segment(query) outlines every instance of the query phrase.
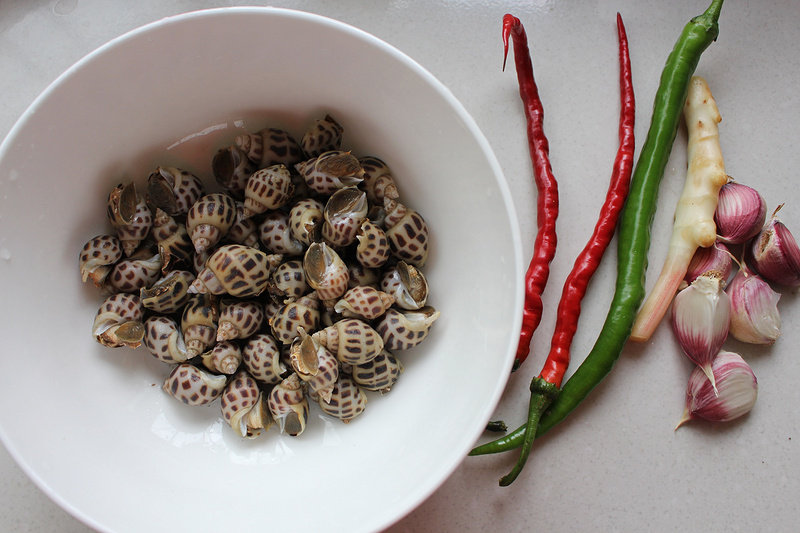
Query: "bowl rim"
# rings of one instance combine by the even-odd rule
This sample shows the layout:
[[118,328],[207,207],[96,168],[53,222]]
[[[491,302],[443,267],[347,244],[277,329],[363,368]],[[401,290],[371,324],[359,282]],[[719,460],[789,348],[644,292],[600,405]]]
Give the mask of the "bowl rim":
[[[509,336],[503,372],[510,376],[518,339],[516,333],[521,327],[524,295],[522,245],[519,221],[509,187],[501,166],[489,142],[471,115],[448,87],[423,66],[393,45],[366,31],[345,22],[323,15],[297,9],[267,6],[232,6],[195,10],[162,17],[129,30],[107,41],[81,57],[54,79],[41,91],[16,120],[0,144],[0,162],[4,159],[30,119],[50,96],[67,80],[76,75],[83,67],[109,51],[141,35],[165,26],[184,23],[188,20],[243,13],[261,16],[276,16],[294,18],[326,26],[341,31],[381,49],[422,77],[428,86],[439,94],[455,112],[478,144],[490,167],[506,212],[512,245],[515,293],[513,322],[509,324]],[[432,495],[454,472],[466,456],[466,452],[479,437],[498,404],[507,384],[507,379],[498,381],[481,417],[482,424],[476,428],[464,450],[452,455],[450,461],[442,464],[437,475],[429,477],[432,481],[402,506],[402,513],[388,517],[379,528],[384,529],[402,519]],[[101,531],[107,530],[108,524],[102,524],[76,507],[52,488],[46,480],[26,460],[24,454],[9,437],[0,420],[0,440],[19,467],[47,497],[84,524]]]

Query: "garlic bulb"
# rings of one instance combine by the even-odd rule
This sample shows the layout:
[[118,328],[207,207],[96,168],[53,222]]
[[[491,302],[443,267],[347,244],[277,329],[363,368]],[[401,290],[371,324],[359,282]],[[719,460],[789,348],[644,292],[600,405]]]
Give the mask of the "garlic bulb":
[[742,342],[754,344],[773,344],[781,334],[781,320],[777,305],[781,295],[774,291],[769,284],[743,266],[731,282],[727,289],[731,302],[731,311],[730,332],[733,337]]
[[696,251],[689,264],[685,278],[686,284],[691,283],[699,276],[712,271],[719,273],[724,285],[729,278],[733,268],[733,259],[727,246],[721,242],[717,241],[714,245],[706,248],[700,248]]
[[769,222],[754,241],[751,248],[753,263],[758,273],[768,280],[784,286],[795,287],[800,286],[800,250],[794,237],[788,229],[776,216],[777,212],[782,208],[783,204],[776,209]]
[[731,181],[722,187],[719,193],[717,208],[714,216],[719,240],[731,244],[741,244],[758,234],[766,219],[766,202],[754,188]]
[[713,272],[698,277],[691,285],[677,294],[674,299],[672,311],[673,330],[680,345],[687,357],[698,365],[710,380],[712,387],[716,390],[715,378],[712,372],[712,362],[718,353],[728,334],[730,321],[731,305],[729,295],[723,291],[721,276]]
[[694,368],[689,379],[686,397],[686,405],[683,416],[675,428],[676,429],[692,419],[701,418],[716,422],[726,422],[737,418],[749,412],[754,406],[757,396],[757,380],[750,366],[737,353],[721,351],[714,360],[712,367],[717,387],[717,394],[713,390],[710,380],[700,368]]

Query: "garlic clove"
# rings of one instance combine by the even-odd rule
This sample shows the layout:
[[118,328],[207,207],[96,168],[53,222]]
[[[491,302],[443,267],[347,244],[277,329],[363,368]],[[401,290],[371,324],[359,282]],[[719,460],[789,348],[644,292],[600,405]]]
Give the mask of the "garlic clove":
[[742,244],[759,233],[766,219],[766,203],[762,196],[753,188],[733,181],[730,181],[720,189],[715,217],[715,221],[719,240],[729,244]]
[[693,419],[700,418],[714,422],[726,422],[742,416],[750,411],[756,402],[758,386],[756,377],[748,364],[737,353],[721,351],[713,361],[712,370],[718,388],[716,395],[709,379],[700,368],[695,368],[690,375],[686,396],[686,405],[683,416],[675,428],[676,429]]
[[751,257],[756,271],[762,276],[768,280],[781,285],[792,287],[800,286],[800,249],[790,230],[775,216],[784,204],[780,205],[777,209],[768,223],[753,242],[751,249]]
[[696,251],[689,264],[686,275],[684,279],[687,284],[691,283],[699,276],[713,271],[719,273],[724,286],[729,278],[732,271],[734,262],[731,254],[727,246],[718,240],[714,245],[706,248],[700,248]]
[[708,377],[712,386],[716,390],[715,379],[711,370],[712,362],[718,353],[728,334],[730,321],[731,305],[729,295],[722,290],[723,279],[715,272],[700,276],[688,287],[677,294],[673,302],[672,313],[673,330],[680,346],[687,357],[698,365]]
[[773,344],[781,334],[781,320],[777,305],[781,295],[774,291],[769,284],[743,266],[731,282],[727,289],[731,302],[731,311],[730,334],[739,341],[754,344]]

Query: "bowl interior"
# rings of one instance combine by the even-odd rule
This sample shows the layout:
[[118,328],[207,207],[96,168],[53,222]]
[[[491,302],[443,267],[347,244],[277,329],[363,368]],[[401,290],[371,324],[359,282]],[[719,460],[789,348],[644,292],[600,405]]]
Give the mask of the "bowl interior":
[[[499,166],[473,121],[445,88],[407,57],[381,41],[349,26],[309,14],[269,8],[237,8],[200,12],[166,19],[121,37],[88,56],[60,77],[29,109],[0,148],[0,272],[7,304],[0,311],[5,340],[0,365],[0,437],[21,465],[43,490],[76,516],[100,530],[143,531],[155,524],[203,531],[227,527],[287,526],[294,530],[375,530],[389,525],[427,497],[458,465],[490,416],[508,376],[520,320],[522,263],[515,216]],[[218,403],[202,408],[183,406],[159,390],[169,368],[143,350],[107,349],[94,342],[89,329],[102,296],[79,280],[76,255],[87,238],[108,231],[104,214],[106,195],[114,184],[131,179],[141,183],[157,164],[187,168],[212,185],[211,156],[241,131],[275,125],[300,136],[308,123],[330,112],[345,128],[345,144],[357,155],[375,155],[387,161],[398,181],[402,199],[425,217],[431,229],[431,254],[425,269],[431,288],[430,303],[443,313],[425,344],[399,356],[406,370],[389,395],[370,394],[366,413],[346,426],[313,408],[307,431],[299,438],[280,436],[275,429],[254,440],[241,440],[220,420]]]

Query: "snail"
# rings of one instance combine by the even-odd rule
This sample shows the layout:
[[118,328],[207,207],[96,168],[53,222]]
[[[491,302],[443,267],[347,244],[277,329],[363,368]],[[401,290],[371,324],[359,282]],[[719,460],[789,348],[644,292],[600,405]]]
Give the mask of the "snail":
[[204,405],[210,403],[222,395],[228,380],[228,376],[212,374],[188,363],[183,363],[175,366],[166,379],[162,388],[166,393],[188,405]]
[[249,338],[242,348],[242,360],[245,367],[252,376],[259,382],[265,385],[274,385],[280,382],[287,374],[288,370],[281,360],[281,350],[273,337],[265,333],[259,333]]
[[319,405],[322,411],[348,424],[354,418],[361,414],[366,409],[367,398],[365,394],[353,380],[353,379],[346,374],[341,374],[334,385],[330,398],[327,402],[320,398]]
[[356,261],[348,263],[348,271],[349,275],[348,288],[352,288],[358,286],[368,286],[376,288],[379,288],[380,279],[378,270],[364,267],[361,263]]
[[234,200],[230,196],[219,193],[214,193],[203,196],[192,205],[187,214],[186,223],[187,230],[197,253],[209,250],[225,236],[235,220],[236,214],[236,206]]
[[246,133],[238,135],[234,140],[236,145],[249,160],[259,168],[264,168],[276,164],[293,165],[303,159],[302,149],[295,139],[286,131],[278,128],[265,128],[255,133]]
[[366,268],[378,268],[384,266],[390,255],[390,247],[385,232],[377,224],[367,219],[362,221],[360,226],[356,234],[356,238],[358,242],[356,249],[356,258],[358,262]]
[[142,305],[146,308],[157,313],[166,314],[178,313],[190,299],[191,295],[188,290],[195,278],[194,274],[190,272],[182,270],[175,270],[168,273],[149,287],[140,289],[140,297],[142,301]]
[[112,348],[126,346],[133,348],[140,346],[144,335],[144,310],[138,295],[121,293],[108,296],[101,305],[95,317],[92,330],[97,342]]
[[389,242],[392,254],[396,257],[418,267],[423,266],[427,258],[428,252],[429,231],[426,223],[420,214],[397,201],[387,197],[384,204],[386,215],[384,222],[385,232]]
[[255,301],[239,300],[222,300],[220,307],[220,312],[217,333],[217,342],[221,341],[237,339],[245,339],[256,333],[262,326],[264,319],[263,305]]
[[222,341],[217,343],[208,351],[200,355],[204,366],[211,371],[222,374],[233,375],[239,368],[243,359],[242,351],[236,343],[229,341]]
[[381,289],[393,296],[397,307],[408,310],[414,310],[419,309],[425,305],[428,297],[429,289],[427,280],[421,270],[400,260],[397,264],[385,271],[380,284]]
[[220,246],[207,260],[203,269],[189,288],[190,293],[205,294],[226,294],[237,297],[245,298],[259,295],[265,290],[271,273],[277,266],[282,258],[278,255],[269,255],[254,248],[236,244]]
[[348,152],[338,151],[328,151],[314,158],[296,164],[295,168],[304,179],[309,188],[317,194],[329,195],[339,189],[357,185],[362,181],[364,172],[359,163],[357,158]]
[[97,235],[85,243],[79,254],[79,265],[82,282],[85,282],[90,279],[97,287],[101,287],[114,266],[121,258],[123,254],[121,244],[116,236],[108,235]]
[[403,366],[396,358],[393,354],[386,350],[382,350],[376,357],[366,363],[351,366],[351,377],[361,388],[372,391],[377,391],[383,394],[387,393],[396,382],[403,370]]
[[324,243],[312,243],[306,251],[303,261],[303,265],[308,285],[314,289],[321,300],[327,300],[340,297],[347,289],[349,278],[349,272],[347,266],[335,250]]
[[289,211],[289,226],[293,237],[298,241],[307,246],[316,241],[321,240],[321,230],[324,219],[323,213],[324,205],[318,200],[311,198],[305,198],[296,202]]
[[355,241],[357,233],[362,223],[367,218],[368,206],[365,193],[355,188],[349,187],[336,191],[328,200],[323,211],[324,221],[321,234],[323,238],[335,247],[346,247]]
[[378,332],[363,320],[352,318],[340,320],[330,326],[313,333],[312,338],[327,348],[343,363],[355,365],[365,363],[377,356],[384,347],[384,342]]
[[433,324],[441,314],[432,307],[428,306],[413,311],[401,311],[394,308],[389,309],[374,327],[383,340],[385,348],[389,350],[402,350],[409,349],[417,345],[427,337]]
[[224,419],[237,434],[242,437],[252,438],[258,435],[261,431],[269,428],[273,422],[264,393],[260,391],[256,382],[246,371],[241,370],[227,384],[221,397],[221,411]]
[[288,168],[282,164],[277,164],[259,170],[252,174],[246,183],[243,216],[246,218],[282,207],[289,202],[292,197],[294,188]]
[[176,264],[190,265],[194,251],[194,246],[184,224],[179,224],[171,215],[156,207],[151,234],[156,241],[161,261],[163,274],[174,268]]
[[181,330],[183,334],[187,353],[192,357],[200,354],[211,348],[215,343],[219,313],[218,308],[209,295],[193,295],[184,308],[181,319]]
[[226,242],[240,244],[246,246],[258,248],[259,246],[258,225],[253,218],[245,217],[244,212],[244,204],[236,200],[236,215],[235,220],[225,237]]
[[272,274],[268,288],[271,297],[278,303],[283,303],[289,300],[294,300],[302,296],[307,292],[309,287],[305,278],[305,273],[302,261],[295,259],[286,261],[278,266]]
[[204,186],[198,177],[184,170],[174,167],[165,167],[159,166],[148,176],[147,193],[148,199],[151,204],[171,216],[187,214],[189,208],[204,194]]
[[296,373],[322,401],[329,403],[334,386],[339,376],[339,366],[336,357],[316,340],[301,329],[299,337],[293,341],[290,347],[290,358],[292,366]]
[[256,169],[256,165],[248,158],[246,153],[237,146],[233,145],[220,149],[215,155],[212,160],[212,169],[216,182],[226,190],[230,195],[236,199],[242,199],[247,181],[252,174]]
[[144,328],[145,332],[143,338],[144,345],[153,356],[163,362],[170,363],[177,363],[184,362],[190,359],[192,355],[188,353],[182,333],[177,323],[170,317],[156,315],[148,318],[144,324]]
[[355,317],[370,320],[377,318],[384,314],[394,302],[394,297],[389,294],[367,286],[358,286],[348,290],[334,305],[334,311],[345,317]]
[[359,187],[366,192],[369,203],[378,206],[383,206],[386,197],[397,200],[399,196],[396,184],[391,172],[387,164],[379,158],[374,156],[366,156],[358,159],[364,173],[363,180]]
[[308,400],[301,384],[301,380],[296,373],[292,373],[273,388],[268,395],[268,407],[281,432],[293,436],[298,436],[304,431],[307,423],[309,412]]
[[316,120],[307,130],[301,139],[300,146],[307,157],[315,157],[324,152],[338,150],[341,148],[343,128],[332,116],[328,114],[322,119]]
[[115,229],[125,255],[130,257],[149,233],[153,222],[152,214],[143,197],[137,194],[135,183],[131,182],[125,185],[120,184],[113,188],[108,198],[107,211],[109,221]]
[[162,270],[162,264],[160,255],[155,255],[149,258],[135,259],[128,258],[117,263],[106,278],[104,286],[105,288],[114,292],[137,293],[143,288],[147,288],[158,280]]
[[315,331],[318,327],[320,319],[319,301],[317,295],[312,293],[282,305],[270,320],[271,331],[276,340],[286,345],[290,344],[298,334],[298,328],[302,328],[307,331]]
[[259,225],[259,237],[266,250],[278,254],[290,256],[294,256],[302,254],[305,248],[302,242],[295,239],[290,228],[289,214],[279,211],[271,211],[265,215],[262,221]]

